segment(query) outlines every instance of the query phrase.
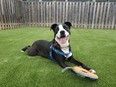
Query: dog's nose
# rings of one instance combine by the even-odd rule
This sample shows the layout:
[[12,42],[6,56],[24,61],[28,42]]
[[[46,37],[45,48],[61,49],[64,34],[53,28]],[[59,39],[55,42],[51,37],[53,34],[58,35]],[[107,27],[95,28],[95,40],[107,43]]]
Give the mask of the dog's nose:
[[63,35],[65,34],[65,31],[61,30],[63,31],[60,31],[60,34]]
[[60,31],[60,37],[65,37],[65,31],[61,30],[63,31]]

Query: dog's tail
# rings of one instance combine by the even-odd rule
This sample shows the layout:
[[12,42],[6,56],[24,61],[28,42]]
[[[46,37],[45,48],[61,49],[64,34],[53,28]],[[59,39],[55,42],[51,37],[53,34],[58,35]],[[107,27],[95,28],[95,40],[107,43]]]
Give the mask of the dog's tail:
[[21,52],[24,52],[31,46],[29,45],[21,49]]

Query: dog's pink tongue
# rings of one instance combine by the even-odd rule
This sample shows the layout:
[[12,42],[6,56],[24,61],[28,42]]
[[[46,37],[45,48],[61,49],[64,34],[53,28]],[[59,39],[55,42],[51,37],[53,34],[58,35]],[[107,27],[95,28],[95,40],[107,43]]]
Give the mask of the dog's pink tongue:
[[63,44],[66,42],[67,38],[68,37],[62,37],[64,38],[60,38],[60,42]]

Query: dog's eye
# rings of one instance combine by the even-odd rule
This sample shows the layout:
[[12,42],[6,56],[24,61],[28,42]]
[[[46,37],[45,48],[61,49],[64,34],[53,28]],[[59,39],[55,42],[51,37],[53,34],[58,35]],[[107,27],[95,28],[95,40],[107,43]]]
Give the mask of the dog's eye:
[[64,29],[69,32],[69,28],[67,26],[63,26]]
[[64,25],[63,28],[66,30],[70,29],[67,27],[69,26]]
[[66,29],[66,26],[63,26],[64,29]]

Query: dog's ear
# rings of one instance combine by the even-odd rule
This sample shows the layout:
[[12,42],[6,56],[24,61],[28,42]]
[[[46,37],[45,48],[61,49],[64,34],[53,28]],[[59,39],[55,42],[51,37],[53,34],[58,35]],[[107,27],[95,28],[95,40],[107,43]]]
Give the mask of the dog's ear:
[[58,25],[59,24],[53,24],[52,26],[51,24],[51,28],[50,31],[52,29],[55,33],[55,30]]
[[68,26],[70,30],[70,27],[73,25],[69,22],[65,22],[64,24]]

